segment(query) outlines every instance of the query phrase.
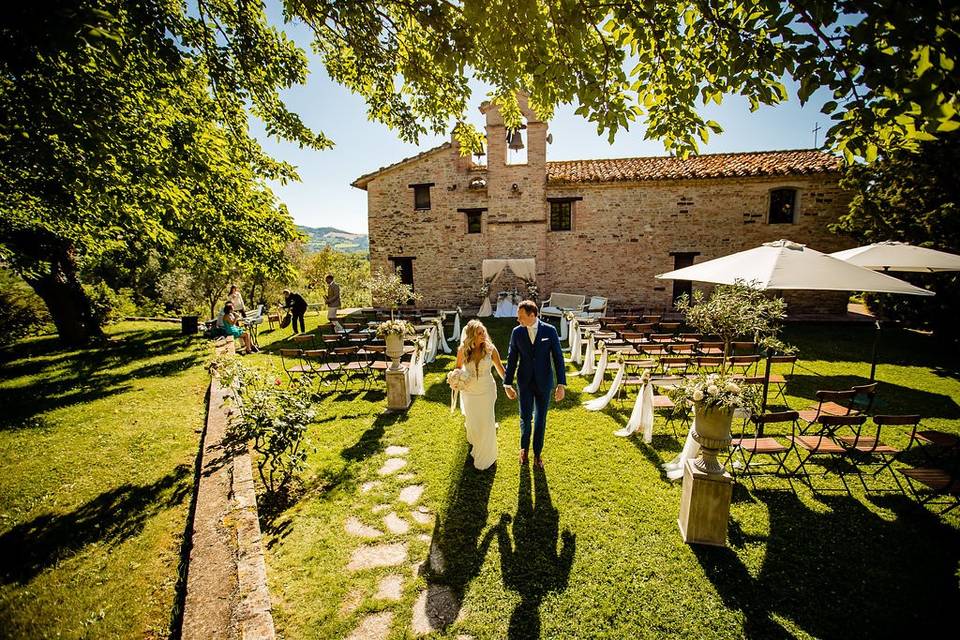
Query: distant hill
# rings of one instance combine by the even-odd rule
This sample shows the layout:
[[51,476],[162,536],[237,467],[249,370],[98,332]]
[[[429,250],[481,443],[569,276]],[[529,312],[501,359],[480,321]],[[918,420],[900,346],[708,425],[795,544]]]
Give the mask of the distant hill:
[[328,246],[335,250],[346,253],[361,253],[365,254],[369,252],[368,236],[364,234],[356,234],[329,227],[314,228],[298,225],[298,230],[307,236],[306,249],[308,253],[319,252]]

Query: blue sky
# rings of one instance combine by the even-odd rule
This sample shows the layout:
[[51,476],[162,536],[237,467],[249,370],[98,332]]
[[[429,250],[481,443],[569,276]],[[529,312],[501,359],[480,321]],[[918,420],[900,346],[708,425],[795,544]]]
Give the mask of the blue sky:
[[[329,226],[356,233],[367,233],[366,192],[349,186],[357,177],[444,142],[449,136],[429,136],[422,138],[419,145],[403,143],[385,126],[367,119],[365,102],[328,78],[318,57],[309,52],[310,32],[300,24],[286,24],[283,30],[309,53],[310,75],[307,84],[284,92],[283,97],[291,109],[300,114],[308,126],[322,131],[337,144],[333,149],[324,151],[307,150],[268,137],[259,122],[252,122],[251,131],[270,154],[297,167],[302,182],[272,186],[277,195],[288,207],[298,224],[315,227]],[[788,83],[791,101],[775,107],[763,107],[751,114],[744,99],[728,96],[721,105],[709,105],[701,113],[723,125],[724,133],[712,135],[708,144],[700,146],[702,153],[808,148],[814,145],[813,127],[819,123],[818,144],[823,142],[823,131],[830,126],[828,118],[819,112],[819,106],[829,98],[826,92],[819,92],[802,108],[795,97],[795,87]],[[620,132],[614,144],[608,144],[605,136],[597,136],[595,127],[573,113],[575,106],[560,107],[549,126],[554,140],[547,150],[548,160],[666,155],[662,142],[643,139],[643,128],[637,123],[627,132]],[[474,124],[482,129],[482,118],[477,108],[486,96],[478,90],[471,99],[471,117]],[[267,0],[267,12],[274,25],[283,24],[280,3],[276,0]]]

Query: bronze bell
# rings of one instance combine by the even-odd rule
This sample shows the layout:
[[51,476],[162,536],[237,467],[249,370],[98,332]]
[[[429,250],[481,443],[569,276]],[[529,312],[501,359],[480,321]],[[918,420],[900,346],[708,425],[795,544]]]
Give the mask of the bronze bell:
[[524,149],[524,145],[523,143],[522,136],[519,130],[513,130],[508,133],[508,148],[512,150],[517,151]]

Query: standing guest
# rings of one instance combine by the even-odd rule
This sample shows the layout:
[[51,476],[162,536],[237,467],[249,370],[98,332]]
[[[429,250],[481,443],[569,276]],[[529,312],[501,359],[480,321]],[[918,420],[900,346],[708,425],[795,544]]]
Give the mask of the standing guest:
[[305,332],[305,322],[304,318],[308,305],[304,298],[298,293],[292,292],[288,289],[284,289],[283,293],[285,297],[285,301],[284,308],[290,311],[292,318],[291,326],[295,336],[298,332],[297,328],[299,320],[299,333]]
[[239,326],[239,317],[235,311],[232,303],[228,302],[224,307],[223,320],[223,328],[226,334],[242,341],[247,353],[254,353],[260,351],[252,341],[249,333]]
[[325,297],[325,301],[328,309],[328,321],[332,323],[336,320],[338,310],[341,305],[340,292],[340,286],[336,283],[333,274],[328,274],[325,279],[327,286],[327,292]]
[[233,304],[235,312],[242,316],[246,313],[246,309],[237,285],[231,285],[227,300],[229,302]]

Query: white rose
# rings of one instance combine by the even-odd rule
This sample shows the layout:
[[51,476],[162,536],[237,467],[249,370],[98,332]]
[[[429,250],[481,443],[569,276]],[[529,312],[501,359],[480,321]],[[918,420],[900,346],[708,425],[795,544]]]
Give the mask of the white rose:
[[719,392],[719,388],[714,384],[712,384],[707,387],[707,394],[712,395],[717,395]]
[[740,390],[739,386],[732,382],[728,382],[725,387],[726,391],[731,392],[729,393],[739,394]]
[[693,392],[692,396],[693,400],[698,402],[702,400],[704,396],[703,392],[698,389]]

